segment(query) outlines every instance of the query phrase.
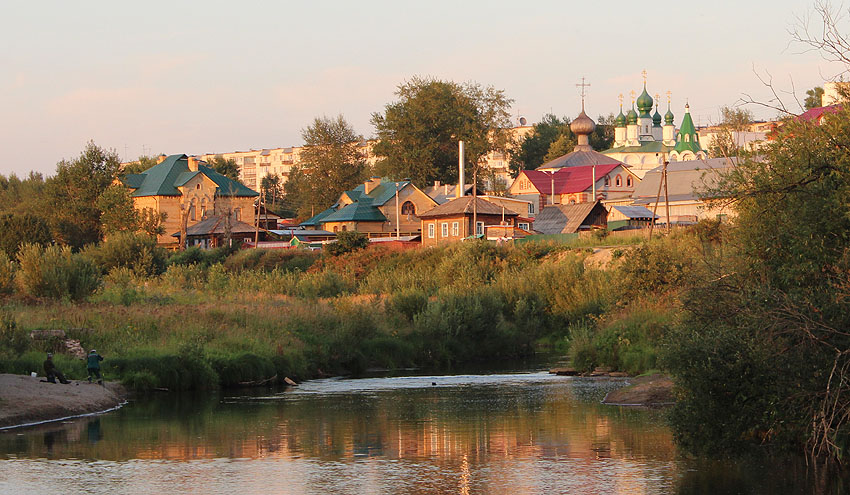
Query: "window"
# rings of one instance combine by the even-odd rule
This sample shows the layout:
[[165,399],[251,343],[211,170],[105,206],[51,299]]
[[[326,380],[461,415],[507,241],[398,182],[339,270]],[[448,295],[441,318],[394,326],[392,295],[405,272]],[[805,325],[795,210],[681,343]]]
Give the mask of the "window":
[[233,211],[233,217],[236,221],[240,221],[241,219],[241,208],[235,208]]
[[196,189],[198,189],[199,191],[200,187],[200,183],[199,183],[197,184],[196,185]]
[[628,176],[626,180],[626,183],[627,187],[632,187],[633,183],[632,177],[630,176]]
[[528,205],[528,214],[530,215],[535,213],[534,203],[532,202],[531,201]]
[[435,223],[429,223],[428,226],[428,238],[434,238],[435,236]]
[[333,232],[336,233],[337,233],[339,228],[338,226],[334,226],[333,228]]
[[442,222],[441,225],[441,237],[448,237],[448,231],[449,233],[448,227],[448,223],[446,222]]
[[617,175],[615,179],[615,185],[618,187],[622,186],[622,179],[620,175]]
[[343,232],[347,231],[347,226],[342,224],[341,229]]
[[401,214],[410,217],[411,215],[415,215],[415,206],[411,201],[407,201],[402,204],[401,209]]
[[191,221],[196,221],[196,209],[194,205],[191,205],[189,209],[189,217]]
[[483,235],[484,233],[484,222],[480,221],[476,223],[476,235]]
[[457,222],[452,222],[451,231],[451,235],[455,237],[459,236],[459,223]]
[[517,224],[518,228],[528,231],[530,230],[529,225],[529,223],[526,223],[522,222]]
[[606,175],[604,179],[604,185],[605,187],[609,187],[610,185],[610,177]]

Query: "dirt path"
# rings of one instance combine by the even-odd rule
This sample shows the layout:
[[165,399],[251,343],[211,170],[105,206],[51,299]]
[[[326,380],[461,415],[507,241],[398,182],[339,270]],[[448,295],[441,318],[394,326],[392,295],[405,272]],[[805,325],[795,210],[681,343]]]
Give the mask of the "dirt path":
[[98,412],[119,406],[127,396],[126,392],[120,384],[107,383],[105,387],[83,381],[72,380],[69,385],[41,382],[43,377],[35,378],[23,375],[0,374],[0,428],[42,421],[46,421],[84,414]]

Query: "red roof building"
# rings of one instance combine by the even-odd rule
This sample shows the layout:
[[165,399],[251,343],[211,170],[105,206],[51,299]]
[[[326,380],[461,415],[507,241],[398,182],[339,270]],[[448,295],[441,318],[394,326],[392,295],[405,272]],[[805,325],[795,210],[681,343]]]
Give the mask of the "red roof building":
[[[577,166],[562,168],[552,172],[536,170],[522,170],[507,192],[510,196],[530,201],[537,206],[539,212],[546,204],[576,204],[600,200],[630,197],[640,180],[626,165],[619,163],[613,164],[590,166]],[[594,199],[594,181],[596,194]]]

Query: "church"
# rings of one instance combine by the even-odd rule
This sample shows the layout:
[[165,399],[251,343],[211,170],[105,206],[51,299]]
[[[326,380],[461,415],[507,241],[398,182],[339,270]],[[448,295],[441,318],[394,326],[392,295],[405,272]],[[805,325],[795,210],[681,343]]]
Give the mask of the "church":
[[[685,104],[685,115],[677,133],[674,124],[674,116],[670,108],[670,93],[668,92],[668,107],[663,119],[658,109],[658,94],[653,101],[646,88],[646,75],[644,70],[644,89],[636,101],[632,90],[632,107],[627,114],[623,114],[622,95],[620,95],[620,111],[615,120],[615,134],[613,147],[601,153],[629,165],[631,171],[641,178],[650,170],[668,161],[677,161],[705,159],[708,153],[700,146],[698,134],[689,111],[689,105]],[[651,114],[654,105],[655,113]]]

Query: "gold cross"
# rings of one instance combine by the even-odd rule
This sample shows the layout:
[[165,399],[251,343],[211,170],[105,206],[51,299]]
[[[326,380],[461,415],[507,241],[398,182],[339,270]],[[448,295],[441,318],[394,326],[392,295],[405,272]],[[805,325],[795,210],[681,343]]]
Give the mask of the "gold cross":
[[582,98],[582,110],[584,110],[584,100],[586,95],[585,88],[591,86],[590,84],[586,84],[585,81],[585,77],[582,77],[582,80],[581,84],[576,84],[576,87],[581,87],[581,91],[580,94]]
[[636,92],[633,90],[629,92],[631,93],[630,94],[633,105],[634,104]]
[[620,107],[622,108],[623,101],[624,97],[622,93],[621,92],[618,96],[618,99]]
[[646,84],[647,76],[647,71],[644,69],[641,73],[642,75],[644,84]]
[[655,95],[656,112],[657,111],[660,98],[660,96],[657,92]]
[[666,93],[668,101],[668,107],[671,102],[671,100],[672,92],[668,90]]

